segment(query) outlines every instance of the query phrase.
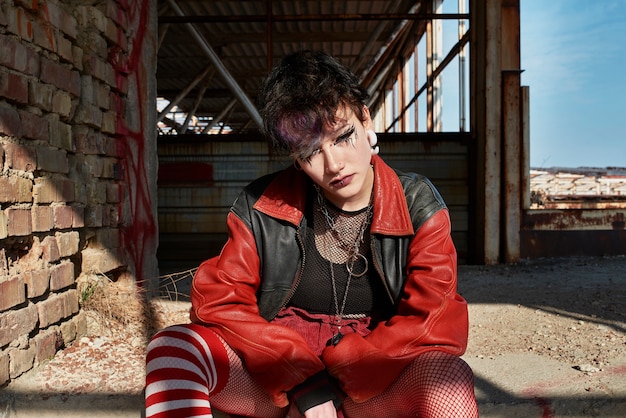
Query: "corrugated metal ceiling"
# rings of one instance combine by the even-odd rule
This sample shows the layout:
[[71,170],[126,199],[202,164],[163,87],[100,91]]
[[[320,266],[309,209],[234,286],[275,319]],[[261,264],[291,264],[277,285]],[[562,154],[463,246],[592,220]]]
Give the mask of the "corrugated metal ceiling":
[[[159,46],[157,72],[158,96],[176,103],[179,108],[202,119],[219,117],[235,133],[257,132],[257,122],[238,94],[244,94],[254,103],[258,87],[271,66],[287,54],[302,49],[323,50],[333,55],[354,71],[372,91],[394,81],[401,61],[396,58],[409,56],[417,42],[424,32],[432,1],[422,0],[364,1],[358,0],[336,1],[283,1],[271,0],[245,1],[159,0]],[[163,119],[166,125],[178,129],[183,122],[179,120]],[[194,31],[204,39],[202,43],[193,35]],[[218,65],[210,58],[211,52],[219,61]],[[220,64],[226,75],[220,72]]]

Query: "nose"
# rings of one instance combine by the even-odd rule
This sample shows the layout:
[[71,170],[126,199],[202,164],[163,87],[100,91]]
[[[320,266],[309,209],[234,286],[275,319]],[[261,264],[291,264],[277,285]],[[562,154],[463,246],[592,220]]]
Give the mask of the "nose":
[[339,154],[336,150],[336,148],[331,146],[323,150],[324,158],[325,170],[327,174],[337,175],[344,167],[344,163],[341,159]]

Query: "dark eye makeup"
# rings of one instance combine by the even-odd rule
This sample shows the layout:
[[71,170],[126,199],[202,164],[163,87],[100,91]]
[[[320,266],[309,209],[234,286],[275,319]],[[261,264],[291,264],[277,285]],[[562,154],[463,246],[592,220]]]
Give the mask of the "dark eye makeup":
[[[337,145],[349,141],[353,141],[357,138],[352,135],[355,133],[356,129],[354,125],[351,125],[346,131],[337,137],[333,143],[333,145]],[[303,162],[309,163],[312,157],[320,153],[321,149],[318,148],[307,154],[303,154],[297,157]]]

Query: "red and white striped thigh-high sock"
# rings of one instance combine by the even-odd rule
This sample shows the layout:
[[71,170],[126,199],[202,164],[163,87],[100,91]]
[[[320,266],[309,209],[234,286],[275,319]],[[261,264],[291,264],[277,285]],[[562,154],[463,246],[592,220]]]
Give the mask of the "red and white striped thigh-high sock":
[[253,417],[276,418],[284,417],[288,409],[276,407],[271,401],[269,395],[256,383],[245,369],[239,357],[214,331],[197,324],[185,324],[170,327],[158,332],[149,343],[146,361],[146,418],[212,417],[212,406],[230,414]]
[[227,352],[220,338],[212,331],[202,326],[194,324],[185,324],[166,328],[157,333],[149,343],[146,361],[146,389],[145,394],[147,418],[186,417],[211,417],[211,409],[209,395],[220,391],[226,384],[229,374],[229,360]]

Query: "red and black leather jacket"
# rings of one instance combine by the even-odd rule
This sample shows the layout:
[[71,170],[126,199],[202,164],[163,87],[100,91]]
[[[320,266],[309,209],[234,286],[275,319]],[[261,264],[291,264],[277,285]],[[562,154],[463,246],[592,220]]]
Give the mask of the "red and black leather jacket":
[[295,330],[269,322],[287,303],[306,259],[301,236],[309,180],[305,173],[292,167],[256,180],[244,189],[233,205],[227,219],[229,238],[220,255],[202,263],[193,279],[191,320],[214,329],[243,359],[247,370],[270,395],[276,405],[282,407],[288,405],[287,392],[311,377],[325,370],[338,380],[342,390],[356,402],[362,402],[382,392],[417,355],[434,349],[457,355],[463,354],[467,345],[468,325],[467,303],[457,292],[456,250],[452,241],[449,213],[439,193],[425,177],[411,173],[401,173],[387,166],[379,156],[373,156],[374,174],[374,209],[370,232],[374,266],[384,281],[388,297],[395,307],[394,314],[377,325],[369,335],[348,334],[335,346],[328,346],[319,358]]

